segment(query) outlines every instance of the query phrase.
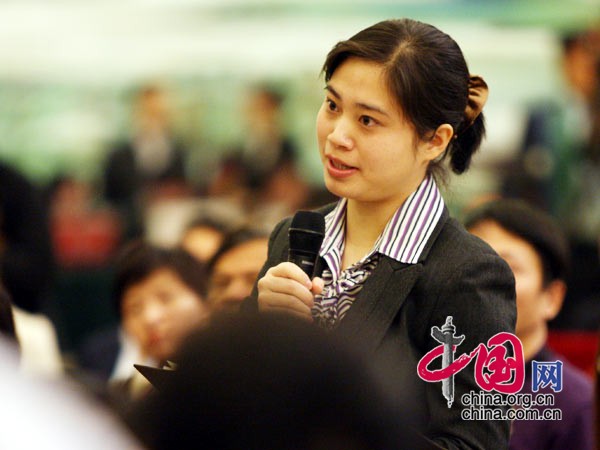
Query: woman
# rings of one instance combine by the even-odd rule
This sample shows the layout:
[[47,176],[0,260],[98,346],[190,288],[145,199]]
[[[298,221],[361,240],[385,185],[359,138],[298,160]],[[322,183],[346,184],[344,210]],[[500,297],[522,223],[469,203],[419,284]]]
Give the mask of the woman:
[[452,38],[430,25],[405,19],[380,22],[337,44],[328,55],[323,68],[326,83],[325,99],[317,118],[317,134],[326,187],[341,199],[337,204],[322,209],[326,217],[325,238],[320,250],[322,275],[311,280],[299,267],[286,261],[290,219],[278,225],[271,236],[268,259],[245,308],[266,311],[284,311],[303,317],[346,337],[370,355],[389,385],[389,394],[407,402],[426,436],[445,448],[505,448],[510,426],[507,421],[466,421],[461,418],[461,394],[479,390],[472,365],[454,375],[456,403],[450,407],[442,395],[440,383],[426,383],[418,378],[416,366],[425,353],[440,344],[431,337],[432,326],[441,327],[451,315],[458,335],[466,335],[457,352],[468,352],[500,331],[515,331],[514,279],[507,265],[487,245],[470,235],[449,215],[435,181],[444,178],[443,162],[448,159],[451,169],[458,174],[465,172],[484,135],[484,120],[481,111],[487,97],[487,86],[480,77],[470,76],[463,54]]

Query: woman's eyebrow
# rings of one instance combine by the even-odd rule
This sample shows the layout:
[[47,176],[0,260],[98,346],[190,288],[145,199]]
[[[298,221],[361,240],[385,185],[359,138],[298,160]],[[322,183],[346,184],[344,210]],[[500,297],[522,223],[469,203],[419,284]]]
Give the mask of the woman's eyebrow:
[[332,95],[338,99],[341,99],[341,97],[339,94],[331,85],[327,84],[325,88],[325,90],[329,91]]
[[[389,114],[377,106],[372,105],[365,103],[359,102],[354,104],[361,109],[367,109],[365,110],[376,112],[385,116],[389,118]],[[325,86],[325,90],[329,91],[333,96],[340,100],[342,99],[341,95],[329,84]]]
[[363,103],[356,103],[356,106],[360,107],[360,108],[379,113],[389,118],[389,114],[380,108],[376,106]]

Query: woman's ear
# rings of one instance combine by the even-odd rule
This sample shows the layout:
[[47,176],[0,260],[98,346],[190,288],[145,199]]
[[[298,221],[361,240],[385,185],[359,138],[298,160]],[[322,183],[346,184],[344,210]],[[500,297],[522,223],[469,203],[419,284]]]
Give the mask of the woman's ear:
[[455,132],[450,124],[441,124],[435,131],[432,137],[427,141],[423,149],[425,152],[425,156],[427,160],[432,161],[438,158],[446,149]]

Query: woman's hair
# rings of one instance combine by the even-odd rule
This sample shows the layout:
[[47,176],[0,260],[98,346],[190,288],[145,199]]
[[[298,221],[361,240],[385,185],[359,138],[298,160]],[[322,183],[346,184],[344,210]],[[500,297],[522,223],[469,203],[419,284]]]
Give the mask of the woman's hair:
[[141,240],[136,240],[125,246],[118,257],[115,266],[115,273],[113,287],[113,298],[120,316],[121,303],[126,290],[133,285],[143,281],[156,271],[162,269],[168,269],[175,273],[185,285],[198,295],[200,299],[205,300],[207,288],[207,276],[205,266],[190,254],[181,249],[167,249],[154,246]]
[[473,122],[464,115],[468,102],[470,74],[461,49],[451,37],[431,25],[408,19],[382,21],[361,31],[349,39],[336,44],[327,56],[323,69],[325,80],[329,81],[338,67],[347,59],[353,57],[381,64],[384,68],[389,90],[407,119],[414,125],[418,138],[424,140],[432,137],[432,133],[442,124],[450,124],[454,130],[454,135],[442,157],[430,164],[429,172],[438,177],[443,177],[444,171],[440,164],[446,154],[450,154],[450,165],[454,173],[460,174],[468,169],[473,153],[478,149],[485,134],[484,117],[480,113]]

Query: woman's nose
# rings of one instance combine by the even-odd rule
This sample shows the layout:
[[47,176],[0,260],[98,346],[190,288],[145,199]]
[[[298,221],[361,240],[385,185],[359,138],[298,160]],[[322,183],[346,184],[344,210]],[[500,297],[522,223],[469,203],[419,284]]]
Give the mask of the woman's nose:
[[351,149],[354,143],[352,138],[350,136],[349,127],[347,123],[344,119],[339,119],[335,124],[333,129],[329,135],[328,134],[328,139],[335,147],[345,149]]

